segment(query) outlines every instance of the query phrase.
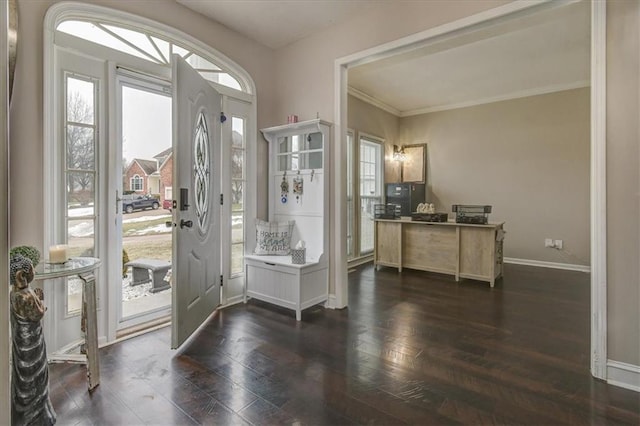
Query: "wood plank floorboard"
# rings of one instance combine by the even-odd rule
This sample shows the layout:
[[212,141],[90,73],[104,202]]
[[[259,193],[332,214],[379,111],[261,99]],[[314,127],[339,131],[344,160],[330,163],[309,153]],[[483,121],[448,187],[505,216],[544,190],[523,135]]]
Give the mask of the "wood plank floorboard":
[[101,349],[101,385],[91,394],[87,392],[85,366],[70,364],[50,364],[50,392],[60,425],[347,425],[356,424],[407,425],[640,425],[640,394],[593,379],[590,374],[590,299],[589,275],[585,273],[505,264],[505,275],[493,289],[486,283],[466,279],[457,284],[451,277],[426,272],[362,266],[349,274],[349,309],[331,310],[316,306],[304,311],[301,322],[296,322],[294,312],[254,300],[217,311],[181,350],[170,351],[170,328],[163,328]]

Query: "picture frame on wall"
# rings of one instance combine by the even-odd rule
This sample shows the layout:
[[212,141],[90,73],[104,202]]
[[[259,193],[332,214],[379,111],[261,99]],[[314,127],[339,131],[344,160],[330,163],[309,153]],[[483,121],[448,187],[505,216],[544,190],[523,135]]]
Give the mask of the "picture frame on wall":
[[402,164],[402,182],[410,182],[425,183],[426,179],[426,144],[414,144],[412,145],[407,145],[403,146],[405,155],[405,159]]

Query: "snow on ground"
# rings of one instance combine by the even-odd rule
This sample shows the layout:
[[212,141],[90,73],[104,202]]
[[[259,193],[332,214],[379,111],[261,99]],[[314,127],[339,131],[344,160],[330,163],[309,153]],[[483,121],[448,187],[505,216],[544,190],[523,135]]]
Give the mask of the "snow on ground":
[[[127,276],[122,279],[122,300],[127,301],[147,296],[152,296],[157,294],[161,294],[165,292],[170,292],[171,288],[155,293],[151,293],[152,284],[151,282],[134,286],[130,285],[132,279],[131,274],[127,274]],[[69,288],[68,290],[69,294],[81,294],[82,290],[82,281],[78,278],[69,278]]]
[[86,222],[82,222],[75,225],[69,227],[68,231],[70,236],[75,237],[88,237],[94,235],[94,225],[93,221],[88,221]]
[[140,230],[130,231],[125,234],[128,236],[136,236],[145,235],[153,233],[165,233],[170,232],[170,228],[168,228],[165,224],[162,224],[151,227],[145,228]]
[[69,209],[68,212],[68,216],[70,217],[89,216],[93,215],[94,211],[93,206],[88,206],[90,207],[77,208]]
[[165,292],[170,292],[171,288],[155,293],[151,293],[152,283],[150,282],[148,283],[131,286],[131,275],[127,273],[127,277],[123,278],[122,285],[122,300],[127,301],[147,296],[152,296],[157,294],[161,294]]
[[133,218],[127,219],[123,219],[123,224],[142,222],[154,220],[159,219],[169,218],[173,216],[169,214],[168,214],[163,215],[144,216]]

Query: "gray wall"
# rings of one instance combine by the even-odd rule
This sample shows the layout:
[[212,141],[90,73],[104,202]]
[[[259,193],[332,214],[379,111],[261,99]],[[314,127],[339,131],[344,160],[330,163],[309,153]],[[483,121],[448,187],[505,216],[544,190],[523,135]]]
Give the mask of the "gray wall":
[[399,162],[389,161],[393,151],[393,145],[398,143],[399,119],[398,117],[381,109],[352,96],[348,96],[348,128],[357,132],[363,132],[373,136],[376,136],[385,140],[385,182],[392,182],[397,181],[400,169]]
[[[504,221],[507,234],[505,245],[505,257],[582,265],[590,265],[589,193],[590,187],[589,157],[590,149],[590,90],[585,88],[409,117],[400,119],[400,143],[405,144],[426,143],[428,179],[432,201],[438,211],[451,213],[451,204],[468,204],[493,205],[490,221]],[[544,237],[564,240],[563,251],[544,247]]]

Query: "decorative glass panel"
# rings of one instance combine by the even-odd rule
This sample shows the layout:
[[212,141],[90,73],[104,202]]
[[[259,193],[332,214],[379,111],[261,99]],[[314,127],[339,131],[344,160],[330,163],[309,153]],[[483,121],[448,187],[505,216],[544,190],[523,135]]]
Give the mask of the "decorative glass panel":
[[190,50],[174,44],[170,41],[140,31],[124,28],[110,23],[90,22],[79,20],[69,20],[61,23],[57,26],[58,30],[97,44],[144,59],[153,63],[170,66],[170,53],[175,53],[181,56],[207,80],[238,90],[243,91],[241,84],[236,78],[210,61]]
[[101,28],[93,23],[81,21],[65,21],[58,25],[57,29],[59,30],[95,43],[144,59],[149,59],[145,55],[133,48],[125,42],[117,37],[106,32]]
[[149,38],[145,35],[137,31],[127,29],[111,25],[104,25],[104,28],[114,33],[131,44],[134,47],[138,48],[158,62],[163,62],[162,57],[158,52]]
[[205,70],[214,71],[220,71],[221,69],[209,61],[196,54],[192,54],[186,61],[195,69],[199,71]]
[[95,170],[94,133],[94,129],[90,127],[86,127],[74,125],[67,125],[67,168],[71,170]]
[[208,216],[209,192],[209,178],[210,174],[209,165],[209,134],[205,116],[202,112],[199,115],[194,134],[194,193],[196,216],[199,227],[203,233],[205,230],[205,224]]

